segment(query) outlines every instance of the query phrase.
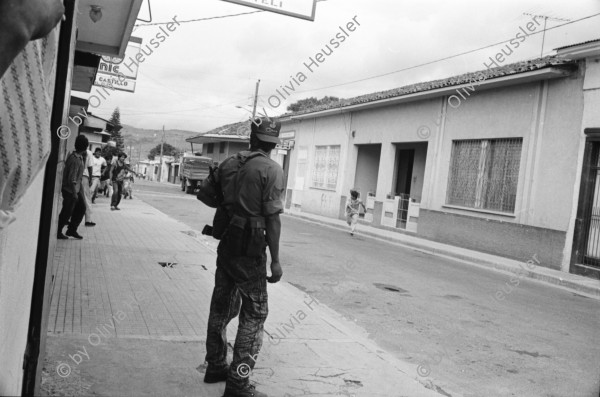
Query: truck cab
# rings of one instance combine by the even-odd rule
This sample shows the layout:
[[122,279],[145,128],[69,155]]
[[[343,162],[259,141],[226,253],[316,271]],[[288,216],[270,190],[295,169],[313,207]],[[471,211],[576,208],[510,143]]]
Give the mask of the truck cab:
[[190,155],[186,154],[182,158],[180,167],[181,171],[180,170],[181,189],[187,193],[193,193],[204,179],[208,177],[209,173],[209,167],[213,166],[213,159],[208,157],[195,155]]

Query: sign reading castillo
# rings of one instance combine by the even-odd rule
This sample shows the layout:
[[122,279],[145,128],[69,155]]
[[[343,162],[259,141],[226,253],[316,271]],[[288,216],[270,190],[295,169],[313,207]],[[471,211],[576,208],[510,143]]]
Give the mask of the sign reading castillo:
[[316,4],[317,0],[222,0],[229,2],[273,12],[307,20],[314,21],[315,17]]

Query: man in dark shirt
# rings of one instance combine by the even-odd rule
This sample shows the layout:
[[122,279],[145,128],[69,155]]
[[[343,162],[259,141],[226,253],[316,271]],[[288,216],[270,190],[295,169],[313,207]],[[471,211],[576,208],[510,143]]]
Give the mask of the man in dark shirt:
[[[75,151],[70,154],[66,161],[63,172],[62,191],[63,200],[62,209],[59,215],[58,230],[57,235],[58,239],[68,239],[67,235],[78,239],[84,238],[77,233],[77,229],[83,219],[86,210],[85,201],[82,185],[82,181],[84,166],[83,154],[86,152],[89,142],[87,138],[83,135],[78,135],[75,141]],[[63,227],[68,224],[68,228],[65,234],[62,233]]]
[[[227,381],[224,397],[262,397],[266,395],[255,390],[248,379],[262,345],[264,325],[268,312],[267,282],[276,283],[282,278],[282,271],[279,260],[279,241],[281,226],[279,214],[283,212],[282,196],[284,189],[283,169],[267,156],[279,141],[278,137],[281,123],[265,118],[252,123],[250,141],[250,151],[244,151],[225,160],[219,167],[217,178],[223,193],[223,206],[231,221],[218,247],[217,267],[208,323],[206,347],[207,351],[206,358],[208,365],[204,379],[206,383]],[[239,312],[239,325],[231,365],[226,362],[227,349],[226,326]],[[271,276],[267,277],[266,267],[267,259],[266,249],[268,245],[271,256]],[[237,232],[235,224],[243,226]]]
[[124,163],[127,156],[125,153],[121,152],[118,156],[117,160],[113,167],[112,172],[112,180],[113,194],[111,200],[111,210],[121,210],[118,208],[123,192],[123,181],[126,171],[130,168]]

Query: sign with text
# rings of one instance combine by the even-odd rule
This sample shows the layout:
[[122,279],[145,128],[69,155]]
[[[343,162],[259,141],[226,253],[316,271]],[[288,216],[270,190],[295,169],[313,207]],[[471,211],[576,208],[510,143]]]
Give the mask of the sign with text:
[[290,16],[307,20],[314,21],[315,17],[316,4],[317,0],[222,0],[229,2],[247,6]]
[[123,64],[123,60],[134,59],[140,52],[142,39],[137,37],[131,37],[127,47],[123,58],[118,58],[106,56],[102,56],[99,65],[94,85],[101,86],[109,86],[116,90],[131,92],[135,91],[136,80],[138,71],[138,64],[132,61],[126,68]]

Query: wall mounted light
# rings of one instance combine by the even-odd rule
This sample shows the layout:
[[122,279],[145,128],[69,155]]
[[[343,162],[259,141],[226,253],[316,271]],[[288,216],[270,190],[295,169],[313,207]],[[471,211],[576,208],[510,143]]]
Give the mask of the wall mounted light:
[[102,18],[102,14],[101,7],[96,5],[90,5],[91,9],[89,14],[90,18],[94,23],[98,22]]

